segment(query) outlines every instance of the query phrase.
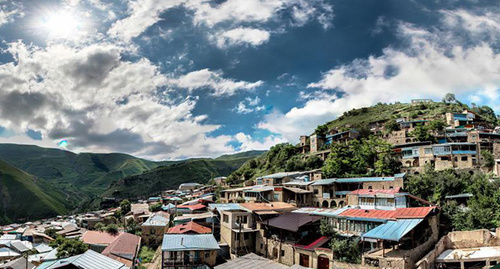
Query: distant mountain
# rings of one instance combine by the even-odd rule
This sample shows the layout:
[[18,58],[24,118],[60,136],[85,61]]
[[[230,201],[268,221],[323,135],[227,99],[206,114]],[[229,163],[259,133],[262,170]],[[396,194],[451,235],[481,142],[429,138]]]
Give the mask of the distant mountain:
[[162,191],[167,189],[176,188],[182,183],[190,182],[205,183],[210,178],[229,175],[240,167],[249,160],[261,155],[266,151],[250,151],[231,155],[224,155],[215,159],[194,159],[166,166],[159,167],[147,172],[137,175],[129,176],[119,180],[110,186],[110,187],[102,196],[121,198],[145,198],[152,195],[157,195]]
[[[176,187],[183,182],[205,182],[213,176],[227,176],[237,169],[248,160],[260,155],[265,151],[253,151],[221,156],[215,159],[201,158],[176,161],[168,161],[156,162],[134,157],[130,155],[117,153],[104,154],[86,153],[77,154],[72,152],[58,149],[46,148],[30,145],[0,144],[0,160],[8,164],[36,177],[45,180],[70,197],[68,201],[64,201],[68,208],[86,209],[90,204],[95,205],[101,196],[132,197],[158,193],[160,187]],[[140,177],[140,183],[135,184]]]
[[26,172],[46,180],[57,185],[67,192],[82,199],[92,196],[98,195],[108,188],[110,183],[123,177],[144,172],[162,165],[168,165],[170,162],[154,162],[119,153],[103,154],[83,153],[77,154],[59,149],[43,148],[31,145],[4,144],[0,144],[0,159]]
[[0,225],[23,220],[32,220],[54,216],[68,213],[68,208],[72,206],[74,201],[70,196],[65,194],[47,181],[29,174],[4,162],[0,161],[0,198],[2,202],[0,205]]

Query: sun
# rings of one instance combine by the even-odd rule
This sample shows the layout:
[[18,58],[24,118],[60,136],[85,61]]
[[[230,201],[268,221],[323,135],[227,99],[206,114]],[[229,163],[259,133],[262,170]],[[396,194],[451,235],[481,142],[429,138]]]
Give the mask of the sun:
[[79,19],[75,14],[68,11],[61,10],[59,11],[54,11],[47,14],[44,17],[41,24],[49,39],[73,39],[81,34],[83,26],[83,20],[79,20]]

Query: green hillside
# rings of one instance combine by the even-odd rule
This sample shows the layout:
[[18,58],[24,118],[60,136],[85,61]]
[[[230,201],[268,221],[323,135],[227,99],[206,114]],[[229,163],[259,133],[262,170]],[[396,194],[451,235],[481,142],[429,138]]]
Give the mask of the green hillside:
[[249,152],[231,155],[225,155],[215,159],[201,159],[189,160],[167,166],[159,167],[139,175],[128,176],[114,183],[102,196],[105,197],[128,198],[145,198],[152,195],[157,195],[163,190],[176,188],[182,183],[190,182],[205,183],[210,179],[214,177],[225,176],[229,175],[249,160],[263,153],[262,151],[252,151]]
[[268,152],[247,162],[229,176],[229,181],[235,183],[244,180],[254,179],[259,176],[285,171],[302,171],[321,168],[326,176],[333,176],[342,177],[358,175],[369,176],[394,172],[399,169],[395,165],[395,160],[388,144],[376,136],[371,137],[370,130],[370,124],[378,122],[387,122],[394,121],[399,118],[414,119],[428,119],[443,118],[446,112],[461,112],[466,109],[476,112],[486,122],[495,127],[498,123],[498,119],[493,110],[486,106],[475,106],[471,107],[456,101],[451,103],[436,102],[412,104],[408,103],[378,104],[374,106],[350,110],[344,113],[336,119],[319,126],[313,132],[318,133],[325,133],[332,129],[342,131],[356,128],[361,136],[356,140],[347,144],[337,144],[332,147],[330,157],[324,163],[316,156],[302,154],[299,146],[291,144],[279,144],[272,147]]
[[44,180],[33,176],[14,167],[4,162],[0,161],[0,195],[2,202],[0,209],[0,225],[23,220],[31,220],[55,216],[59,214],[64,214],[68,213],[68,209],[66,205],[71,206],[73,202],[70,197],[66,195]]
[[[381,122],[403,118],[413,119],[422,118],[432,118],[450,112],[461,112],[465,109],[471,110],[479,114],[485,120],[494,124],[497,123],[496,115],[492,109],[486,106],[470,107],[467,105],[459,102],[453,103],[447,103],[439,102],[412,104],[410,103],[397,103],[389,104],[380,103],[374,106],[354,109],[345,112],[336,119],[325,123],[323,128],[330,129],[335,129],[346,130],[353,127],[363,128],[374,122]],[[321,129],[321,125],[317,127]]]
[[134,157],[129,155],[116,153],[106,154],[101,154],[85,153],[77,154],[67,151],[57,149],[43,148],[31,145],[0,144],[0,159],[26,172],[46,180],[57,185],[72,195],[84,199],[90,196],[98,195],[104,191],[109,185],[112,182],[126,176],[140,173],[157,167],[161,164],[167,166],[169,162],[158,163]]

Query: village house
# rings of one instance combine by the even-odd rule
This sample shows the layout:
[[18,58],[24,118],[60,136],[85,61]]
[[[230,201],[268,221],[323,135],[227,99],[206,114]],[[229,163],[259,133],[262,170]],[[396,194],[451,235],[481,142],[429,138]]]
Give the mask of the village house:
[[295,255],[294,259],[295,263],[303,267],[310,268],[324,269],[335,268],[334,264],[333,253],[330,247],[331,237],[327,236],[319,236],[313,237],[305,238],[294,245]]
[[459,269],[474,268],[495,268],[493,266],[500,264],[500,230],[498,227],[494,233],[484,229],[469,231],[457,231],[451,232],[444,236],[436,243],[431,251],[416,263],[414,268],[422,269],[441,268]]
[[82,236],[81,240],[84,244],[88,245],[90,249],[96,252],[101,253],[105,249],[121,235],[121,233],[113,234],[107,232],[95,231],[88,231]]
[[116,239],[103,250],[101,254],[117,261],[124,264],[129,268],[135,268],[136,264],[136,259],[138,256],[141,244],[141,237],[127,233],[121,233]]
[[256,240],[256,253],[264,256],[281,263],[290,266],[295,264],[294,245],[300,241],[307,237],[316,237],[319,232],[319,221],[322,217],[305,214],[295,213],[285,213],[285,214],[260,222],[260,228]]
[[397,174],[391,177],[370,177],[348,178],[333,178],[314,181],[310,186],[312,188],[313,194],[312,198],[313,206],[327,208],[333,208],[345,206],[347,202],[346,199],[347,194],[358,189],[395,189],[404,187],[404,183],[405,173]]
[[240,207],[216,207],[220,215],[220,242],[228,245],[229,250],[231,254],[241,255],[252,252],[255,248],[255,235],[258,230],[256,226],[256,222],[252,213]]
[[166,232],[168,228],[169,223],[169,219],[164,216],[160,214],[156,213],[149,218],[141,225],[142,237],[144,244],[149,245],[159,245],[163,239],[163,236]]
[[[49,269],[91,269],[99,268],[114,269],[128,269],[129,267],[122,263],[113,259],[96,252],[92,250],[88,250],[83,254],[70,257],[69,258],[59,259],[52,261],[43,262],[38,268]],[[97,264],[100,267],[96,267]]]
[[402,165],[401,170],[408,173],[417,174],[423,172],[427,164],[430,164],[434,166],[437,171],[451,168],[466,169],[471,169],[479,167],[479,154],[476,143],[446,143],[442,144],[439,144],[419,146],[409,147],[401,149],[401,161]]
[[189,234],[165,234],[162,245],[162,269],[188,269],[213,267],[216,263],[216,259],[220,248],[212,234],[197,234],[193,235]]
[[207,234],[212,233],[212,229],[208,227],[203,226],[195,222],[191,221],[190,222],[182,224],[180,224],[170,228],[167,232],[169,234]]

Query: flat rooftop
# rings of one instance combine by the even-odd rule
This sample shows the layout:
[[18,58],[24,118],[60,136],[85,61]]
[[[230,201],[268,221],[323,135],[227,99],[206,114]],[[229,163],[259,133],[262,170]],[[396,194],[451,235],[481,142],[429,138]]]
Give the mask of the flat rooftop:
[[471,261],[482,261],[490,259],[496,259],[494,260],[500,259],[500,246],[494,246],[490,247],[465,248],[459,249],[448,249],[444,251],[437,257],[436,262],[444,263],[448,262]]

